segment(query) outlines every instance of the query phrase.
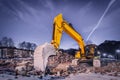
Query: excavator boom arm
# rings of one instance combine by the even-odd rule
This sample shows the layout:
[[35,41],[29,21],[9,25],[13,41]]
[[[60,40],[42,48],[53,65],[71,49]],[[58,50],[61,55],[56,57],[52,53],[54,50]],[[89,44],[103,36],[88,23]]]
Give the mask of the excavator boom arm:
[[53,45],[57,50],[59,47],[62,35],[63,29],[61,22],[63,22],[63,18],[61,18],[61,14],[60,14],[54,18],[53,27],[53,32],[51,44],[53,44]]
[[81,35],[75,30],[73,28],[70,24],[69,26],[69,23],[68,23],[63,19],[62,14],[60,14],[54,18],[54,20],[53,29],[54,27],[53,32],[52,42],[51,42],[54,46],[55,48],[59,48],[60,43],[62,35],[63,30],[65,32],[70,36],[76,41],[77,41],[78,44],[81,50],[81,54],[84,55],[85,53],[84,48],[85,44]]

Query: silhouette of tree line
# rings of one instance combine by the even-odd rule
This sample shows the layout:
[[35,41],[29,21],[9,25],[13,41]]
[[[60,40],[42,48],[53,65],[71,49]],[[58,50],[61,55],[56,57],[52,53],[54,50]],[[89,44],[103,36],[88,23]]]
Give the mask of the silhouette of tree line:
[[[0,41],[0,47],[15,47],[15,44],[12,38],[7,37],[3,37]],[[33,50],[35,49],[37,45],[34,43],[23,41],[24,42],[20,42],[18,45],[19,50],[20,49]]]

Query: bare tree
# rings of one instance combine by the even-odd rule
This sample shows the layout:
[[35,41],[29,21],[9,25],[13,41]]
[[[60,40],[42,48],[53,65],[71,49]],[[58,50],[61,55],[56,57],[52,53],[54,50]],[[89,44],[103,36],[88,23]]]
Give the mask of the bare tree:
[[23,41],[24,42],[19,43],[19,48],[21,49],[34,50],[35,49],[37,45],[34,43],[27,42]]
[[31,50],[36,50],[34,49],[38,46],[34,43],[32,43],[31,46]]
[[1,46],[3,47],[7,47],[7,40],[8,38],[7,37],[3,37],[1,41]]
[[4,36],[0,42],[2,47],[14,47],[14,42],[12,38],[5,37]]
[[14,42],[12,38],[8,38],[8,47],[14,47]]
[[20,43],[19,44],[19,48],[21,49],[25,49],[25,43],[27,42],[24,41]]
[[26,42],[26,48],[27,50],[31,50],[31,43],[30,42]]

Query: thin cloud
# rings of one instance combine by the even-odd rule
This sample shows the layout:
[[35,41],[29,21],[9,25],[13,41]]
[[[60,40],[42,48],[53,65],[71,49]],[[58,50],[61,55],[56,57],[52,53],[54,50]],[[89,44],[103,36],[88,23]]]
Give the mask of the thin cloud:
[[[82,36],[85,41],[87,39],[85,38],[89,35],[88,34],[97,22],[103,13],[110,0],[65,0],[20,0],[0,0],[0,23],[1,27],[0,32],[2,32],[0,35],[0,37],[5,36],[9,36],[16,40],[13,40],[19,43],[19,42],[24,40],[26,41],[35,42],[39,44],[42,44],[46,42],[50,42],[52,37],[53,21],[54,17],[60,13],[62,13],[64,18],[69,22],[73,24],[73,26]],[[120,4],[119,0],[117,4],[115,1],[115,3],[108,12],[109,12],[105,17],[99,28],[96,30],[94,34],[90,39],[93,43],[97,43],[98,44],[107,39],[111,39],[120,40],[116,34],[119,33],[119,24],[120,18],[119,16],[120,12],[120,8],[119,4]],[[61,46],[67,45],[66,46],[66,48],[70,46],[70,47],[75,46],[72,44],[77,44],[75,41],[70,38],[70,36],[67,36],[63,34],[64,35],[62,40],[61,42]],[[113,29],[114,33],[111,32]],[[104,30],[105,30],[108,29],[107,31],[103,31]],[[70,42],[71,44],[67,46]],[[111,35],[112,33],[112,37]]]

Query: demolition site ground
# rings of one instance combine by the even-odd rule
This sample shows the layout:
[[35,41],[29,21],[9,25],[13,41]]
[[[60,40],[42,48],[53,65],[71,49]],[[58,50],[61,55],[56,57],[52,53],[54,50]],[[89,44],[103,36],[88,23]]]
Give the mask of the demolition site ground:
[[0,62],[0,80],[33,80],[66,80],[99,80],[120,80],[120,61],[114,60],[104,60],[104,62],[101,67],[94,67],[93,68],[92,63],[82,63],[79,61],[78,60],[78,65],[70,65],[72,61],[74,58],[73,56],[63,52],[60,51],[56,53],[58,54],[54,56],[50,56],[48,59],[47,67],[45,73],[44,77],[43,74],[44,73],[35,70],[33,66],[33,58],[21,58],[5,59],[1,59]]

